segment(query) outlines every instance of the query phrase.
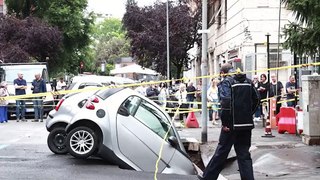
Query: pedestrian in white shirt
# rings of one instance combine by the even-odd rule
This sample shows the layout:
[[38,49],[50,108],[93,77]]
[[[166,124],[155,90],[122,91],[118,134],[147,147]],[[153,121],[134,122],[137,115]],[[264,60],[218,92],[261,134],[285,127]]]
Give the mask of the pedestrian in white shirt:
[[60,90],[64,90],[66,87],[66,83],[65,83],[63,78],[60,78],[60,79],[57,83],[56,89],[59,91]]

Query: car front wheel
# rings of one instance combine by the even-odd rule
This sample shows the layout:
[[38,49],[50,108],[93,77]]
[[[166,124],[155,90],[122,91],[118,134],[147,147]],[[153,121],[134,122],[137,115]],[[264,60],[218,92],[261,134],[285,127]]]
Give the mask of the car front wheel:
[[92,155],[96,150],[98,146],[98,138],[95,132],[91,129],[87,127],[80,126],[70,131],[67,136],[67,142],[66,140],[68,150],[71,155],[77,158],[84,159],[85,159]]
[[47,140],[47,143],[49,148],[53,153],[58,154],[67,154],[68,152],[65,142],[66,142],[66,136],[65,128],[61,127],[58,127],[54,129],[49,133]]

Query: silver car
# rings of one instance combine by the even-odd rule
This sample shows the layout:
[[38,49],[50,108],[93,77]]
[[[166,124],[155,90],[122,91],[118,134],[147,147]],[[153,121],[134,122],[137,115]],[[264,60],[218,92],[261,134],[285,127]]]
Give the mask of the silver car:
[[[118,165],[123,168],[133,169],[139,171],[154,172],[156,163],[160,153],[161,145],[166,134],[168,131],[168,135],[164,142],[162,150],[162,155],[158,164],[159,172],[165,173],[188,174],[196,174],[194,167],[185,150],[181,142],[178,134],[171,121],[167,113],[162,110],[159,106],[150,100],[130,89],[109,89],[96,92],[93,96],[84,100],[81,98],[74,102],[73,106],[77,106],[82,109],[72,114],[71,120],[66,128],[67,136],[65,144],[70,154],[77,158],[87,158],[92,155],[100,156],[102,158]],[[49,113],[53,120],[56,118],[55,113]]]

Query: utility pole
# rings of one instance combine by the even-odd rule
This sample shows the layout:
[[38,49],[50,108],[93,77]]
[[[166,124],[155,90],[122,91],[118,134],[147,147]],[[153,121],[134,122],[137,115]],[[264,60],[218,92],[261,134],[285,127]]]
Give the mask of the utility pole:
[[167,80],[170,80],[170,58],[169,43],[169,0],[167,0],[166,6],[166,10],[167,22],[166,20],[167,26]]
[[267,40],[267,62],[268,76],[268,82],[270,85],[270,44],[269,40],[271,35],[268,33],[266,34]]
[[201,115],[202,123],[201,142],[203,143],[207,142],[208,137],[207,132],[207,85],[207,78],[203,76],[207,76],[208,67],[207,66],[207,32],[208,34],[207,25],[207,0],[202,0],[202,49],[201,66],[202,86],[202,91],[201,95],[202,97],[202,113]]
[[[268,77],[268,81],[267,81],[270,87],[271,87],[270,74],[270,44],[269,40],[271,35],[268,33],[266,34],[267,40],[267,61]],[[268,103],[269,111],[271,107],[270,100],[268,100]],[[265,127],[265,121],[263,117],[263,127]],[[268,97],[270,97],[270,89],[268,92]],[[277,88],[276,90],[276,99],[277,97]]]

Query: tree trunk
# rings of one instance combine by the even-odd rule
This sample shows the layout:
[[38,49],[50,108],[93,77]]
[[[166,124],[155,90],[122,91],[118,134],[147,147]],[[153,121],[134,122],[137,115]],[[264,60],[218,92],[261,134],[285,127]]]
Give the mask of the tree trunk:
[[177,64],[176,66],[177,70],[176,79],[180,79],[181,77],[182,69],[183,65],[181,64]]

